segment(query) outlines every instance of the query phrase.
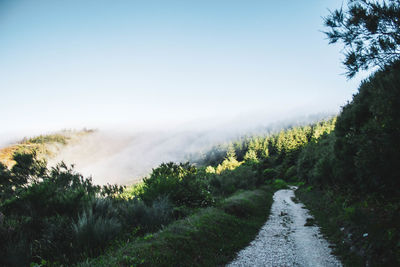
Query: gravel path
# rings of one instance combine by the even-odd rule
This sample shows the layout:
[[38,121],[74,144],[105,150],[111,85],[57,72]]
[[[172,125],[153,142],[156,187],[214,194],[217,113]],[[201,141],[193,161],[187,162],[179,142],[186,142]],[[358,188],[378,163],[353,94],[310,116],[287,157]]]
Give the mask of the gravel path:
[[274,195],[274,202],[271,208],[271,214],[268,220],[261,230],[256,238],[252,241],[248,247],[239,252],[235,260],[227,266],[311,266],[315,267],[320,266],[342,266],[336,257],[331,254],[331,250],[328,243],[321,235],[317,226],[305,226],[307,218],[312,218],[307,209],[304,208],[303,204],[293,202],[295,186],[288,190],[279,190]]

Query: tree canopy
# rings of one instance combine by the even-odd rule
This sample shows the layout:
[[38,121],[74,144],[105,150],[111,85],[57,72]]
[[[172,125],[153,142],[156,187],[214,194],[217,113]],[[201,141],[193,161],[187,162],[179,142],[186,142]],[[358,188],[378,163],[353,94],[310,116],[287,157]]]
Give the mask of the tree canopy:
[[346,75],[350,78],[354,77],[360,70],[366,70],[376,67],[382,69],[400,58],[400,0],[385,0],[381,1],[365,0],[349,0],[346,11],[342,8],[332,11],[329,16],[325,17],[325,26],[329,28],[325,33],[328,38],[330,43],[343,42],[345,47],[344,52],[345,58],[343,62],[347,70]]

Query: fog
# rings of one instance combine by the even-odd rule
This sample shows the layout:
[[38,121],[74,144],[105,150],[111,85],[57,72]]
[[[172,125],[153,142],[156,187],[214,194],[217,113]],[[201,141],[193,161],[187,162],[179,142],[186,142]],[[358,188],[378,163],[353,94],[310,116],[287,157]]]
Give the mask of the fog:
[[309,116],[300,116],[288,118],[264,118],[263,123],[257,120],[257,116],[253,114],[253,120],[238,118],[223,123],[220,121],[191,123],[171,128],[164,127],[160,129],[154,128],[141,131],[130,129],[100,129],[61,149],[57,156],[49,161],[49,165],[53,166],[61,161],[75,165],[75,170],[87,177],[92,176],[94,184],[134,184],[150,173],[152,168],[156,167],[163,162],[180,162],[189,160],[191,155],[200,155],[215,145],[232,141],[242,136],[261,135],[278,131],[286,127],[310,123],[329,116],[328,114],[320,114]]

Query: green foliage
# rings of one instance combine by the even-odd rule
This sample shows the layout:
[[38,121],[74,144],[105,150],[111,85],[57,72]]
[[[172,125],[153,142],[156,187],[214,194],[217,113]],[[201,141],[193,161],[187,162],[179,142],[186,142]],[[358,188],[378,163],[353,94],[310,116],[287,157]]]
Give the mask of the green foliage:
[[399,242],[400,236],[397,231],[391,231],[400,223],[399,212],[399,181],[396,168],[400,163],[400,143],[399,139],[400,119],[400,63],[397,62],[376,73],[361,84],[358,94],[354,95],[352,102],[346,105],[337,119],[335,131],[328,134],[324,134],[317,140],[312,140],[300,153],[297,162],[297,172],[299,177],[309,183],[299,193],[305,202],[310,205],[313,212],[326,233],[337,245],[336,252],[341,255],[344,263],[349,266],[399,266],[400,258]]
[[263,179],[253,167],[249,165],[242,165],[233,170],[227,170],[223,172],[219,175],[215,175],[210,178],[210,183],[211,189],[214,194],[226,196],[231,194],[235,192],[239,189],[251,189],[261,184]]
[[298,156],[297,165],[297,174],[299,178],[307,182],[314,183],[320,183],[333,184],[335,180],[334,176],[336,172],[335,166],[334,149],[334,145],[336,140],[334,133],[328,135],[326,134],[321,136],[320,139],[309,143]]
[[260,196],[261,192],[257,192],[258,194],[252,191],[239,191],[230,197],[225,199],[220,203],[221,207],[226,213],[231,214],[235,216],[240,218],[247,217],[254,215],[253,213],[257,210],[256,205],[257,198]]
[[38,177],[46,174],[46,162],[42,160],[38,160],[35,151],[31,154],[23,154],[15,153],[13,157],[16,162],[11,171],[4,165],[0,163],[0,200],[2,202],[18,193],[19,191],[23,191],[29,183],[38,183]]
[[[246,246],[253,239],[267,218],[272,202],[272,189],[248,191],[237,194],[224,202],[220,208],[210,208],[202,209],[187,218],[174,222],[159,232],[133,241],[111,250],[101,257],[78,264],[78,266],[222,266],[232,261],[235,253]],[[233,216],[234,210],[247,212],[245,216]],[[225,208],[233,212],[233,214],[224,212]]]
[[265,176],[266,180],[272,180],[278,178],[279,174],[276,170],[272,168],[268,168],[263,171],[263,175]]
[[400,58],[400,53],[399,49],[400,43],[400,2],[397,0],[378,1],[364,0],[350,0],[346,11],[341,8],[332,12],[325,20],[325,26],[330,29],[326,33],[330,43],[343,42],[345,47],[345,59],[343,63],[347,69],[347,76],[350,78],[361,70],[366,70],[372,67],[378,66],[382,69],[386,66],[391,64]]
[[358,94],[353,97],[353,101],[344,107],[342,112],[338,119],[335,133],[337,140],[335,144],[335,153],[339,174],[336,178],[343,184],[350,185],[354,190],[371,193],[378,192],[388,197],[394,197],[399,195],[400,184],[397,173],[397,168],[400,164],[400,140],[398,135],[400,127],[400,62],[397,63],[383,71],[377,73],[361,85]]
[[122,220],[125,224],[126,228],[139,227],[139,232],[144,233],[157,230],[163,225],[167,225],[173,218],[173,205],[168,198],[169,197],[164,196],[154,200],[151,206],[147,206],[143,201],[136,199],[132,199],[119,203],[118,208],[118,212],[120,215]]
[[136,198],[140,198],[138,197],[143,194],[144,190],[144,184],[143,182],[139,182],[139,183],[129,186],[125,187],[123,190],[123,192],[118,195],[121,198],[127,200]]
[[323,190],[307,190],[307,188],[301,188],[296,191],[296,196],[300,198],[312,212],[318,223],[322,228],[322,232],[329,237],[330,241],[335,244],[334,252],[340,256],[342,261],[345,266],[398,266],[400,262],[400,253],[398,245],[400,238],[400,233],[396,230],[396,226],[400,224],[400,218],[398,210],[400,206],[398,202],[377,203],[376,199],[370,198],[358,201],[354,201],[354,196],[346,195],[339,191]]
[[117,219],[113,217],[107,216],[102,216],[93,212],[92,210],[88,210],[83,212],[78,218],[76,222],[72,224],[73,233],[74,237],[74,242],[77,249],[84,249],[88,250],[89,254],[91,255],[103,247],[121,231],[121,225]]
[[288,168],[285,173],[284,178],[287,181],[291,181],[293,182],[297,180],[296,177],[297,173],[297,169],[296,166],[292,166]]
[[289,188],[288,187],[285,181],[281,179],[275,179],[272,184],[272,187],[276,190],[285,189]]
[[144,185],[143,192],[140,196],[145,202],[150,203],[161,196],[168,196],[171,201],[177,206],[185,205],[192,207],[197,207],[210,205],[212,202],[212,197],[208,190],[205,181],[203,181],[201,177],[196,176],[197,170],[196,168],[188,163],[182,163],[176,164],[171,162],[161,164],[159,167],[153,170],[149,178],[145,178],[143,181]]

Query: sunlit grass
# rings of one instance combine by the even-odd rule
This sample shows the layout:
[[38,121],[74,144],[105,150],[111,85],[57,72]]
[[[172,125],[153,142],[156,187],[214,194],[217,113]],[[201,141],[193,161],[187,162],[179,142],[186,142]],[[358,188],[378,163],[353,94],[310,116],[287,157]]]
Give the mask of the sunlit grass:
[[9,168],[10,168],[16,163],[13,159],[14,153],[27,154],[35,152],[38,157],[42,159],[47,159],[55,156],[58,150],[57,146],[64,146],[70,143],[70,141],[74,139],[78,139],[86,135],[94,132],[94,130],[83,129],[79,131],[69,130],[64,130],[59,133],[50,134],[31,137],[25,137],[20,141],[16,143],[0,149],[0,162]]

